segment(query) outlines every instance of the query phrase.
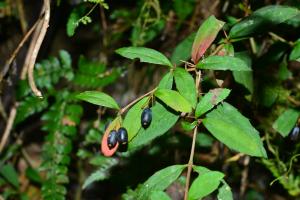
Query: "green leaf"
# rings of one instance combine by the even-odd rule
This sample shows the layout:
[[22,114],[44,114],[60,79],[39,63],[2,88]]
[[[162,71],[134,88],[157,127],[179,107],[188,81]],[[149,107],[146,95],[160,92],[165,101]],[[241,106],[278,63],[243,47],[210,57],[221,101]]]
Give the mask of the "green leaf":
[[117,53],[124,57],[131,59],[139,58],[141,62],[151,63],[154,64],[165,65],[171,67],[172,67],[172,65],[168,58],[166,57],[161,53],[153,49],[142,47],[124,47],[117,50],[116,49],[116,53]]
[[141,100],[132,107],[127,113],[122,125],[127,130],[128,134],[128,141],[131,141],[135,136],[138,132],[141,127],[141,120],[140,120],[143,109],[143,107],[145,107],[148,100],[148,98],[144,98]]
[[152,191],[161,191],[165,190],[168,186],[178,178],[186,166],[187,165],[174,165],[165,168],[157,172],[150,177],[147,181],[143,183],[142,187],[139,189],[138,194],[138,198],[136,199],[148,199]]
[[233,195],[231,189],[228,184],[224,181],[222,181],[223,183],[222,187],[219,188],[217,198],[218,196],[218,200],[233,200]]
[[296,124],[297,121],[299,117],[299,112],[293,109],[287,109],[281,114],[273,124],[272,127],[277,131],[284,137],[288,136],[289,133]]
[[269,5],[271,6],[266,6],[257,10],[254,12],[248,17],[238,23],[230,30],[229,37],[232,38],[244,37],[252,34],[257,32],[268,31],[270,27],[284,22],[294,17],[299,14],[299,10],[296,8],[286,6],[276,5]]
[[181,123],[181,127],[186,131],[190,131],[194,129],[197,124],[197,121],[195,121],[191,122],[191,123],[186,121],[182,121]]
[[173,52],[171,56],[171,62],[177,66],[181,65],[184,62],[181,62],[181,60],[184,61],[188,60],[191,56],[191,52],[194,39],[196,34],[194,33],[193,33],[187,37],[177,45]]
[[158,88],[165,89],[172,89],[173,83],[173,73],[169,72],[168,73],[164,75],[164,76],[161,80],[158,86]]
[[219,140],[230,148],[235,150],[252,156],[263,157],[267,157],[266,152],[260,139],[258,131],[250,124],[249,120],[242,115],[236,108],[227,103],[222,103],[224,104],[220,105],[215,109],[206,115],[206,117],[203,121],[204,126]]
[[97,91],[86,91],[82,93],[81,93],[76,96],[77,98],[88,102],[93,104],[102,106],[115,109],[120,109],[116,101],[110,96],[105,93]]
[[12,165],[9,163],[10,164],[2,165],[0,168],[0,175],[6,179],[6,181],[7,181],[14,186],[14,187],[19,188],[19,185],[18,174]]
[[188,199],[191,200],[195,200],[200,199],[208,195],[218,188],[219,185],[221,180],[223,179],[224,175],[223,173],[216,171],[211,171],[203,174],[199,174],[199,175],[193,182],[190,188],[188,195]]
[[29,167],[25,170],[27,171],[25,172],[27,177],[32,181],[36,183],[37,183],[41,184],[42,183],[42,179],[40,175],[36,169]]
[[231,90],[224,88],[217,88],[212,90],[211,90],[201,98],[200,102],[198,103],[196,108],[195,115],[197,118],[211,109],[216,105],[226,99],[229,94],[230,94]]
[[294,60],[300,62],[300,42],[296,43],[296,44],[292,50],[289,56],[289,60]]
[[83,16],[86,9],[87,8],[83,5],[81,6],[79,6],[73,9],[68,19],[66,26],[66,31],[68,36],[70,37],[74,35],[75,33],[75,31],[79,25],[79,21],[81,17],[82,16]]
[[246,62],[243,60],[235,57],[227,56],[210,56],[200,61],[196,66],[200,69],[222,70],[241,71],[251,71],[251,68],[248,67]]
[[150,200],[171,200],[171,199],[165,192],[161,191],[155,191],[151,192],[150,196]]
[[[241,84],[242,85],[252,93],[253,93],[253,72],[251,71],[233,71],[233,76],[236,82]],[[235,53],[235,57],[240,58],[238,59],[244,60],[244,61],[247,65],[249,69],[251,69],[252,61],[250,57],[247,52],[238,52],[240,53]]]
[[195,83],[194,78],[184,69],[180,68],[176,68],[174,71],[174,75],[176,86],[179,92],[185,99],[189,101],[194,109],[197,103],[197,95]]
[[207,50],[215,39],[218,33],[221,29],[225,23],[223,21],[217,20],[214,16],[210,16],[209,18],[205,20],[199,28],[195,37],[195,39],[192,48],[192,59],[195,64],[197,63]]
[[177,111],[184,112],[188,113],[192,111],[192,107],[190,103],[182,96],[176,91],[171,90],[167,89],[157,89],[154,95],[162,101],[173,109]]
[[[145,129],[141,128],[136,136],[131,141],[128,145],[128,149],[132,149],[142,145],[146,144],[155,138],[162,135],[163,134],[169,130],[177,121],[179,117],[178,115],[171,112],[161,104],[157,101],[154,106],[151,108],[152,112],[152,121],[150,125],[150,126]],[[140,123],[140,116],[137,121]]]

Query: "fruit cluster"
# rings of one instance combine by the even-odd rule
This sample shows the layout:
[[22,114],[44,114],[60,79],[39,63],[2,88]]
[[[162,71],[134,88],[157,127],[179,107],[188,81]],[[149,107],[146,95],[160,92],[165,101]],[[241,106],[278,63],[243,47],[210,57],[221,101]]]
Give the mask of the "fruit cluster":
[[[128,142],[128,134],[127,130],[123,127],[122,127],[117,130],[111,130],[108,135],[107,140],[107,145],[109,149],[110,150],[112,150],[115,146],[117,149],[116,145],[119,144],[126,146]],[[150,126],[152,119],[152,112],[150,108],[145,108],[147,109],[144,109],[141,115],[141,124],[143,128],[147,128]]]

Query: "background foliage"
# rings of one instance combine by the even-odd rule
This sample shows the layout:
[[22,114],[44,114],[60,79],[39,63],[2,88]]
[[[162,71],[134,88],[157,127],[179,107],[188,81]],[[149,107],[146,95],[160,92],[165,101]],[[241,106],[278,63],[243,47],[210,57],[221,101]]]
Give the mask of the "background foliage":
[[[0,133],[4,132],[11,107],[17,106],[16,116],[5,147],[0,155],[0,196],[7,199],[183,199],[187,174],[186,170],[192,144],[193,130],[201,120],[195,140],[194,162],[189,193],[189,199],[291,199],[299,198],[300,192],[299,157],[300,137],[295,128],[299,126],[300,88],[300,4],[299,0],[267,1],[241,1],[177,0],[171,1],[145,0],[116,2],[99,0],[77,1],[52,1],[50,25],[38,57],[34,72],[35,82],[44,95],[42,100],[33,95],[27,81],[19,79],[28,46],[26,42],[3,78],[4,65],[24,35],[36,19],[41,5],[21,0],[12,2],[1,0],[0,5],[0,76]],[[127,152],[118,151],[113,157],[105,157],[100,151],[101,139],[107,128],[119,123],[129,131],[129,141]],[[151,105],[153,115],[152,125],[147,129],[141,128],[140,121],[141,109]],[[119,117],[118,109],[157,87],[155,91],[139,101]],[[191,69],[191,65],[202,73],[200,80]],[[193,111],[195,116],[179,114]],[[194,84],[198,79],[201,89]],[[196,93],[200,90],[200,99]]]

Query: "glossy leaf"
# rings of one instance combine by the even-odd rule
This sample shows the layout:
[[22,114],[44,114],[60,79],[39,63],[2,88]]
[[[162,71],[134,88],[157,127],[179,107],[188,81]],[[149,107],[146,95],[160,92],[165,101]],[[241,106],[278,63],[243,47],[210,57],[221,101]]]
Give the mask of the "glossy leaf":
[[250,124],[249,120],[245,117],[234,107],[227,103],[222,103],[224,104],[220,105],[215,109],[206,115],[206,117],[203,121],[204,126],[219,140],[230,148],[235,150],[252,156],[263,157],[267,157],[266,152],[260,139],[258,131]]
[[76,96],[77,98],[88,102],[93,104],[106,107],[115,109],[119,109],[119,105],[117,103],[112,97],[105,93],[97,91],[86,91],[81,93]]
[[161,53],[153,49],[142,47],[124,47],[117,50],[116,49],[116,53],[117,53],[124,57],[131,59],[139,58],[141,62],[151,63],[154,64],[165,65],[171,67],[172,67],[172,65],[168,58]]
[[178,66],[184,63],[180,61],[185,61],[189,59],[191,56],[191,52],[194,39],[196,34],[194,33],[193,33],[187,37],[177,45],[173,52],[171,56],[171,62],[177,66]]
[[217,197],[218,199],[219,200],[233,200],[233,195],[231,189],[228,184],[224,181],[222,181],[223,183],[223,185],[219,188]]
[[261,32],[262,30],[267,31],[270,27],[284,22],[294,17],[300,13],[298,9],[296,8],[286,6],[276,5],[269,5],[271,6],[266,6],[257,10],[254,12],[248,17],[241,21],[235,25],[233,27],[230,31],[229,36],[231,38],[245,37],[257,32]]
[[219,31],[220,31],[224,24],[224,22],[216,19],[214,16],[210,16],[209,18],[204,21],[198,30],[192,47],[192,59],[194,63],[197,63],[207,50],[215,39]]
[[[152,140],[162,135],[168,131],[177,121],[179,117],[179,115],[172,112],[158,102],[156,102],[154,106],[151,108],[152,112],[152,121],[150,125],[147,129],[141,128],[137,134],[128,145],[128,149],[132,149],[148,143]],[[136,121],[140,122],[140,119]]]
[[[233,76],[236,82],[241,84],[242,85],[247,89],[248,89],[250,93],[253,93],[253,72],[251,71],[233,71]],[[236,57],[244,61],[247,65],[249,69],[251,69],[252,61],[249,55],[245,52],[237,52],[239,53],[235,53],[235,57]]]
[[0,175],[6,179],[6,181],[7,181],[14,186],[14,187],[19,188],[19,185],[18,174],[12,165],[10,163],[5,165],[0,166]]
[[201,115],[205,113],[211,109],[216,105],[226,99],[229,94],[230,94],[231,90],[224,88],[219,88],[211,90],[208,93],[203,96],[197,105],[196,109],[195,114],[196,117],[200,117]]
[[197,94],[196,90],[195,81],[194,79],[185,69],[181,68],[176,68],[174,71],[174,75],[176,86],[176,87],[179,92],[185,99],[189,101],[193,108],[195,108],[197,101]]
[[150,196],[150,200],[171,200],[171,199],[165,192],[161,191],[155,191],[151,192]]
[[227,56],[210,56],[200,61],[196,66],[200,69],[222,70],[241,71],[251,71],[251,68],[248,67],[246,62],[245,61],[235,57]]
[[167,105],[176,111],[182,112],[186,112],[188,113],[192,111],[192,107],[190,103],[182,96],[176,91],[167,89],[158,89],[154,94],[155,96],[161,100]]
[[128,141],[131,141],[132,139],[138,132],[141,127],[141,122],[140,120],[143,109],[145,107],[148,100],[147,96],[146,98],[144,98],[134,105],[127,113],[122,125],[127,130],[128,134]]
[[223,179],[224,175],[223,173],[216,171],[211,171],[203,174],[199,174],[199,175],[193,182],[190,188],[188,195],[188,199],[191,200],[195,200],[200,199],[208,195],[218,188],[219,185],[221,180]]
[[277,131],[284,137],[288,136],[288,135],[294,126],[295,126],[299,116],[299,112],[298,112],[295,110],[291,109],[287,109],[279,116],[275,122],[274,122],[272,127]]
[[143,183],[143,186],[139,189],[138,194],[138,199],[148,199],[152,191],[161,191],[165,190],[168,186],[178,178],[186,166],[187,165],[174,165],[165,168],[157,172],[150,177],[147,181]]
[[158,86],[158,88],[163,89],[172,89],[173,81],[173,74],[172,72],[168,72],[168,73],[164,75],[160,82]]

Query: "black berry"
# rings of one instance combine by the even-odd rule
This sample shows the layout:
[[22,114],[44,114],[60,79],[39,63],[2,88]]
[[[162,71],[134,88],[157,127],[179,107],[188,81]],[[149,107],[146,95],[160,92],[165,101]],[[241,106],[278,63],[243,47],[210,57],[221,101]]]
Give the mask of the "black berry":
[[144,109],[141,115],[141,123],[144,128],[146,128],[151,124],[152,118],[152,112],[150,108],[145,108],[147,109]]
[[298,140],[299,138],[300,128],[297,126],[295,126],[291,131],[289,134],[289,139],[294,142]]
[[128,134],[126,129],[122,127],[118,130],[117,134],[118,132],[118,142],[123,145],[127,144],[128,142]]
[[113,130],[109,133],[107,140],[107,144],[109,148],[110,149],[114,148],[116,145],[118,141],[118,136],[117,131]]

